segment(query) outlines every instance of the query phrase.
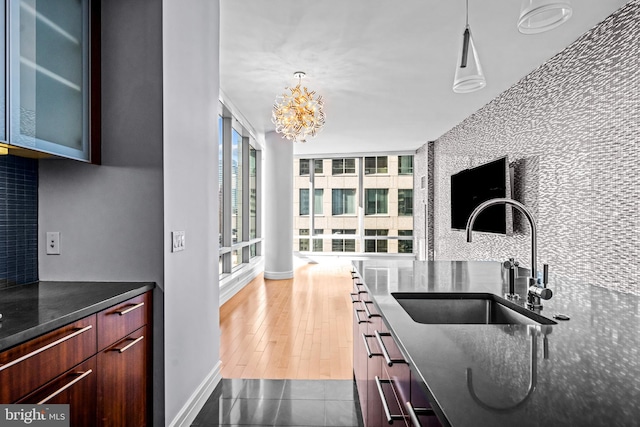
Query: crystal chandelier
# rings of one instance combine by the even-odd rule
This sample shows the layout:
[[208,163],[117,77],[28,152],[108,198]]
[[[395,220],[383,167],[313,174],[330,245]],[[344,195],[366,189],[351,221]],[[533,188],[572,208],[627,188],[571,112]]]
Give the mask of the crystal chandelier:
[[272,121],[276,126],[275,130],[286,138],[294,142],[305,142],[308,136],[314,137],[321,130],[325,123],[325,114],[323,110],[324,103],[322,98],[319,94],[315,100],[316,91],[309,91],[307,87],[301,87],[301,79],[305,77],[305,72],[295,72],[293,76],[299,79],[297,86],[284,89],[289,89],[290,93],[286,92],[276,97],[272,114]]

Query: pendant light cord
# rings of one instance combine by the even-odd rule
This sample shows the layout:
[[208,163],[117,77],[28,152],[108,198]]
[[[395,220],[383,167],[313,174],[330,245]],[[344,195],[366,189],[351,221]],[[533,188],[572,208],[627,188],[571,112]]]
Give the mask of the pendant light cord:
[[468,20],[468,0],[466,0],[466,27],[470,26],[469,25]]

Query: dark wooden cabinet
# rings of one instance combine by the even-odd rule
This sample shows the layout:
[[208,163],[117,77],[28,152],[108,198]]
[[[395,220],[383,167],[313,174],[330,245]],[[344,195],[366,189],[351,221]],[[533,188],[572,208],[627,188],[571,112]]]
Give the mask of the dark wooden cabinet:
[[149,419],[150,407],[148,399],[151,387],[151,291],[60,328],[0,353],[0,404],[16,403],[33,404],[45,403],[70,405],[71,426],[146,426]]
[[22,398],[56,377],[95,354],[96,350],[96,317],[93,315],[63,327],[0,353],[0,403],[12,403]]
[[[384,320],[371,299],[365,285],[361,283],[359,276],[354,272],[354,291],[351,296],[354,301],[354,347],[353,351],[354,375],[358,392],[364,427],[378,427],[392,425],[414,427],[440,427],[438,419],[430,409],[429,403],[417,380],[412,374],[410,366],[397,345]],[[409,407],[415,408],[414,414],[410,414]]]
[[149,392],[150,365],[147,358],[151,353],[151,338],[149,333],[151,320],[151,294],[147,293],[97,313],[97,322],[100,333],[98,337],[98,364],[99,368],[98,385],[98,426],[146,426],[149,414],[147,397]]
[[17,402],[19,404],[69,404],[71,426],[90,426],[95,424],[96,392],[97,380],[96,355],[64,373]]
[[98,353],[99,378],[98,385],[98,425],[115,427],[128,425],[135,426],[147,426],[147,398],[148,394],[147,385],[147,348],[148,338],[147,326],[143,327]]

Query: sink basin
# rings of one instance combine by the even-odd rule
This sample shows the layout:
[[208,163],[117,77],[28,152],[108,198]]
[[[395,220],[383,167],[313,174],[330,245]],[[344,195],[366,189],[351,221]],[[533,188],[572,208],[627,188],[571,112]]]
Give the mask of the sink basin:
[[415,322],[426,324],[521,324],[546,325],[557,323],[498,296],[487,293],[407,293],[397,292],[391,294]]

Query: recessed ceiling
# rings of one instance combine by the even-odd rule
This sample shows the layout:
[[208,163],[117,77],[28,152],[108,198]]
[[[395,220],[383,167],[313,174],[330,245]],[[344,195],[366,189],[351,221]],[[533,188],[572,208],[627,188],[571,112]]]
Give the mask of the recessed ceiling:
[[256,131],[262,134],[273,130],[271,111],[275,97],[297,81],[292,74],[299,70],[308,73],[303,83],[324,97],[327,124],[320,134],[304,143],[295,143],[294,152],[301,155],[356,152],[373,152],[415,150],[425,143],[436,139],[521,79],[626,3],[622,0],[581,0],[573,2],[573,17],[557,29],[535,35],[523,35],[515,28],[521,3],[515,0],[469,0],[469,24],[488,85],[481,91],[457,95],[451,89],[465,22],[465,0],[321,0],[221,0],[220,85],[225,97],[237,108]]

